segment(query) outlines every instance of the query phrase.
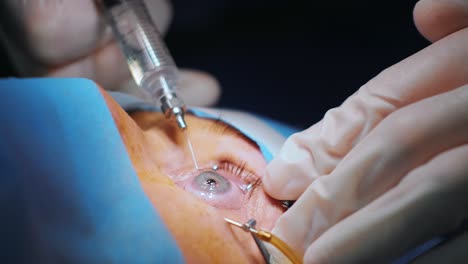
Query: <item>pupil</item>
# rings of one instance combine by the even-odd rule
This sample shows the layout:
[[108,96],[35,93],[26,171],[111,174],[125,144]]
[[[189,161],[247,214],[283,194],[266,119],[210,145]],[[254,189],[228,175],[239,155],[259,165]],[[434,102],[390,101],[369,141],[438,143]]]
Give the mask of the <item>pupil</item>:
[[213,179],[208,179],[206,180],[206,184],[207,184],[211,186],[215,186],[216,185],[216,181]]

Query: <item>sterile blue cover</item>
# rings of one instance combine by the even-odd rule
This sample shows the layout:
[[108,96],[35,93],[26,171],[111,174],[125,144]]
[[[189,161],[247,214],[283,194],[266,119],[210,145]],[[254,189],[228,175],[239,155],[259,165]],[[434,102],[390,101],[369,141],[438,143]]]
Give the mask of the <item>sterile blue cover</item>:
[[183,263],[182,257],[175,242],[143,192],[114,122],[103,98],[93,82],[83,79],[0,79],[0,95],[2,99],[0,106],[0,208],[1,212],[0,229],[0,263]]

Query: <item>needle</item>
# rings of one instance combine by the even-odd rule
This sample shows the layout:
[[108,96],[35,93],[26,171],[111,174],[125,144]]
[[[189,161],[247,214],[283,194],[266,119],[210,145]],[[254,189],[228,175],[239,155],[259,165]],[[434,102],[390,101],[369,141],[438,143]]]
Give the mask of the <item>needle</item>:
[[190,139],[188,134],[186,130],[183,131],[186,141],[187,145],[191,155],[194,165],[195,169],[198,170],[199,168],[198,164],[193,147],[193,146]]
[[226,222],[235,226],[241,228],[246,231],[250,231],[253,238],[263,257],[266,263],[269,264],[270,262],[270,254],[267,250],[265,246],[259,239],[255,234],[258,234],[258,231],[253,228],[257,222],[253,219],[249,220],[246,224],[242,224],[228,218],[224,218]]
[[239,227],[242,228],[244,227],[244,225],[228,218],[224,218],[225,221],[231,224]]
[[244,229],[245,231],[249,231],[256,234],[258,233],[258,230],[255,229],[251,227],[248,227],[248,226],[235,221],[231,219],[225,217],[224,220],[229,223],[240,228]]

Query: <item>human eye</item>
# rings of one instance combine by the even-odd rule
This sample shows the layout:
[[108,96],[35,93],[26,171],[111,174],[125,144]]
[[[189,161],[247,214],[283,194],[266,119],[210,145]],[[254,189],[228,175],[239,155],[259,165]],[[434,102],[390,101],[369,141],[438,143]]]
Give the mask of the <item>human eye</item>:
[[240,209],[242,206],[255,191],[256,187],[261,183],[261,178],[253,172],[247,169],[247,163],[232,157],[228,157],[217,161],[211,162],[198,169],[173,178],[175,184],[181,188],[193,194],[214,207],[230,209]]

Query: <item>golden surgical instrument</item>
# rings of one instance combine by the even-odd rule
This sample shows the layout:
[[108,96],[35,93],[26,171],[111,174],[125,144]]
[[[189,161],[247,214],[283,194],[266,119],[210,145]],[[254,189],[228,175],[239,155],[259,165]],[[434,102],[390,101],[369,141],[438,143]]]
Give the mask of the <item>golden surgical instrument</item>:
[[[252,227],[251,223],[247,222],[246,224],[242,224],[228,218],[223,218],[226,222],[232,225],[240,228],[247,232],[249,232],[257,236],[261,240],[265,242],[269,243],[279,250],[283,254],[294,264],[302,264],[302,260],[287,244],[276,236],[269,232],[264,230],[258,230]],[[262,248],[259,249],[262,251]]]

